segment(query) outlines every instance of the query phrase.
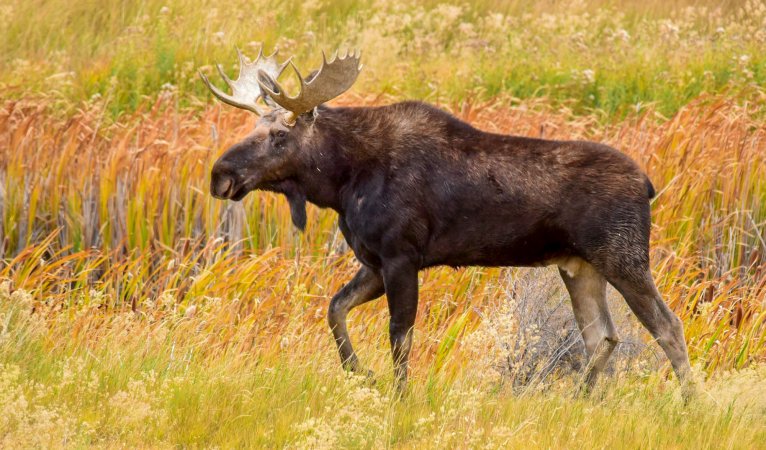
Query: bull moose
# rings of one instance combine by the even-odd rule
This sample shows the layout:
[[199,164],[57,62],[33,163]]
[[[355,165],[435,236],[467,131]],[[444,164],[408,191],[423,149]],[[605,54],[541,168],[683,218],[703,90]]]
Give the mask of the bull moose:
[[[413,101],[373,107],[330,107],[324,104],[349,89],[360,74],[360,54],[352,51],[323,60],[321,68],[304,79],[291,60],[279,64],[275,53],[265,57],[262,48],[255,62],[247,60],[238,49],[240,73],[237,80],[231,80],[217,67],[233,94],[222,92],[200,71],[203,81],[219,100],[260,115],[253,132],[229,149],[213,164],[210,190],[215,198],[239,201],[252,190],[266,190],[286,195],[294,225],[303,230],[306,223],[306,201],[337,212],[340,231],[362,266],[351,281],[335,294],[329,305],[328,319],[344,369],[362,371],[347,332],[346,317],[353,308],[386,294],[390,316],[390,339],[397,388],[404,389],[418,302],[418,271],[435,266],[530,266],[557,265],[569,295],[589,360],[584,373],[583,389],[590,390],[619,340],[606,303],[606,283],[612,284],[663,349],[682,383],[691,370],[681,320],[665,305],[654,283],[649,264],[650,202],[656,192],[648,178],[630,158],[609,146],[587,141],[555,141],[484,132],[429,104]],[[288,96],[277,80],[289,63],[295,72],[301,87],[296,97]]]

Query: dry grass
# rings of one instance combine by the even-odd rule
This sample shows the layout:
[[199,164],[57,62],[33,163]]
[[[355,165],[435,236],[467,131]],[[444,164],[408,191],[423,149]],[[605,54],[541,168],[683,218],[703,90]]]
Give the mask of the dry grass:
[[[585,5],[571,13],[509,2],[479,2],[460,11],[429,3],[408,12],[397,3],[372,4],[359,22],[349,18],[363,6],[337,0],[317,9],[317,41],[305,50],[336,41],[339,28],[351,27],[354,41],[375,48],[403,48],[399,55],[424,72],[400,82],[401,66],[389,71],[394,53],[368,54],[369,79],[358,92],[390,92],[385,95],[348,94],[340,101],[358,105],[386,103],[404,95],[444,100],[442,106],[483,129],[532,136],[603,141],[629,154],[648,172],[659,193],[653,204],[652,267],[665,301],[683,318],[691,356],[707,391],[691,408],[680,406],[669,368],[614,291],[609,298],[624,338],[609,377],[591,399],[571,399],[582,358],[563,288],[554,271],[474,268],[428,270],[421,274],[421,300],[415,336],[412,395],[400,403],[389,401],[390,369],[385,301],[375,302],[352,313],[350,327],[362,359],[380,375],[374,388],[341,373],[324,314],[330,298],[358,267],[335,226],[335,213],[310,207],[306,234],[293,230],[285,200],[265,193],[250,194],[241,205],[217,201],[208,194],[209,169],[218,155],[252,128],[252,115],[200,102],[189,65],[192,58],[221,59],[246,36],[239,25],[219,39],[202,38],[186,24],[224,26],[222,17],[187,13],[180,1],[159,20],[160,3],[146,3],[149,13],[110,3],[101,10],[99,30],[87,28],[93,8],[74,9],[61,16],[61,31],[23,28],[21,19],[8,29],[3,58],[13,66],[0,76],[5,91],[0,116],[0,447],[119,446],[442,448],[484,447],[756,447],[766,442],[766,373],[766,164],[762,48],[766,35],[748,31],[766,16],[762,4],[724,5],[723,10],[677,9],[654,2],[633,2],[623,15],[610,17],[610,1]],[[488,14],[496,7],[505,22],[532,24],[541,34],[493,34]],[[282,33],[297,33],[284,16],[265,16],[262,38],[273,44]],[[488,40],[497,53],[485,58],[470,52],[454,30]],[[0,22],[38,5],[44,13],[61,4],[0,6]],[[438,9],[432,22],[401,28],[402,20]],[[467,67],[479,67],[478,90],[466,91]],[[582,67],[580,44],[601,50]],[[120,41],[120,52],[110,54],[110,43]],[[78,37],[67,26],[88,30]],[[627,119],[604,121],[617,112]],[[366,28],[374,19],[388,22]]]
[[[251,194],[242,205],[214,201],[207,193],[208,169],[220,151],[245,133],[251,123],[250,116],[213,107],[200,115],[174,109],[171,102],[157,102],[117,125],[102,126],[99,110],[84,111],[66,121],[49,118],[43,105],[8,102],[0,116],[3,170],[1,276],[11,279],[16,287],[33,290],[50,307],[72,306],[95,290],[108,300],[103,308],[150,311],[158,296],[171,296],[181,309],[203,297],[235,300],[252,320],[264,313],[273,318],[295,315],[295,303],[283,301],[298,290],[302,308],[310,308],[309,325],[322,327],[324,302],[353,274],[354,265],[344,249],[331,212],[312,209],[306,234],[299,236],[291,228],[285,201],[265,194]],[[708,369],[742,367],[763,358],[764,326],[764,235],[766,188],[764,132],[748,107],[724,98],[708,98],[689,105],[669,122],[657,123],[649,112],[616,126],[602,127],[594,118],[494,105],[465,106],[458,114],[487,129],[529,135],[598,139],[623,150],[645,167],[660,193],[654,204],[653,261],[658,284],[670,306],[684,319],[693,356]],[[467,269],[456,272],[435,269],[426,273],[420,326],[437,333],[447,329],[462,312],[504,295],[492,284],[500,270]],[[258,320],[259,325],[277,333],[280,320]],[[225,338],[221,345],[234,345]]]

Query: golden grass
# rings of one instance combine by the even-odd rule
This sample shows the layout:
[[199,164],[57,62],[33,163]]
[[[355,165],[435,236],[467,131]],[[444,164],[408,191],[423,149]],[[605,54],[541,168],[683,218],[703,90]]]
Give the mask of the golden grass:
[[[0,3],[0,278],[0,448],[80,447],[363,448],[563,448],[582,447],[757,448],[766,442],[766,133],[763,124],[766,101],[766,4],[759,1],[473,1],[467,3],[325,0],[202,2],[171,0],[80,2],[50,0]],[[659,193],[653,203],[652,266],[663,298],[683,320],[690,354],[702,387],[701,396],[685,408],[667,363],[613,290],[609,302],[623,337],[610,373],[590,398],[572,398],[579,374],[563,367],[535,372],[536,382],[518,385],[513,378],[517,363],[540,370],[538,356],[525,353],[542,339],[560,339],[524,323],[530,303],[548,307],[564,301],[556,326],[572,330],[565,293],[554,269],[439,268],[422,272],[409,397],[393,401],[385,300],[354,310],[348,324],[361,360],[378,373],[376,385],[342,373],[324,315],[330,298],[358,269],[335,224],[335,213],[310,207],[306,234],[293,230],[286,200],[259,192],[236,204],[214,200],[208,193],[209,171],[217,156],[252,128],[252,115],[213,104],[195,72],[220,61],[229,70],[235,45],[254,53],[259,40],[293,55],[305,72],[318,61],[319,50],[354,44],[364,49],[365,74],[341,103],[370,106],[403,98],[428,99],[485,130],[530,136],[603,141],[629,154],[647,171]]]
[[[512,297],[506,278],[518,272],[512,269],[434,269],[423,273],[413,362],[413,394],[403,405],[388,403],[389,375],[386,302],[380,301],[352,313],[352,332],[362,358],[383,376],[374,390],[342,376],[324,317],[329,298],[352,276],[357,266],[336,229],[334,213],[311,208],[305,235],[294,232],[285,200],[264,193],[251,194],[241,205],[212,200],[206,187],[213,160],[252,126],[252,116],[216,106],[199,111],[177,108],[172,96],[149,102],[112,124],[98,103],[63,120],[51,114],[46,102],[7,101],[0,112],[0,256],[2,344],[4,409],[22,411],[2,425],[7,444],[23,445],[29,430],[47,421],[54,439],[37,445],[178,445],[318,446],[329,443],[367,448],[435,446],[437,436],[445,446],[458,447],[467,439],[492,446],[533,444],[544,447],[589,444],[639,446],[648,435],[657,446],[750,446],[763,441],[763,403],[747,404],[743,391],[763,385],[762,371],[728,376],[726,371],[756,366],[764,361],[766,281],[764,226],[766,219],[766,131],[759,125],[763,94],[756,90],[747,98],[701,97],[664,122],[650,110],[615,125],[603,125],[597,115],[578,116],[534,102],[512,107],[499,103],[445,105],[461,117],[487,130],[556,138],[586,138],[605,142],[626,152],[647,170],[659,193],[653,205],[652,258],[654,272],[665,300],[684,320],[693,363],[712,378],[707,386],[715,406],[685,410],[675,402],[675,380],[667,381],[668,365],[657,375],[645,368],[618,372],[595,399],[571,401],[568,396],[577,376],[555,373],[545,389],[516,398],[500,385],[476,381],[493,369],[472,354],[465,340],[482,330],[482,318]],[[615,424],[614,415],[647,414],[657,414]],[[382,100],[357,97],[343,101],[369,105]],[[28,409],[12,406],[23,396]],[[678,436],[663,428],[663,422],[671,423]]]
[[[292,230],[284,200],[265,194],[251,194],[242,205],[215,201],[207,192],[208,169],[220,151],[244,134],[252,122],[248,115],[212,107],[201,115],[180,111],[159,102],[118,124],[102,127],[98,111],[84,111],[65,122],[49,118],[43,105],[7,102],[0,116],[0,141],[5,151],[0,157],[4,168],[2,222],[4,259],[1,275],[11,279],[17,287],[34,290],[50,304],[65,304],[95,288],[109,298],[109,308],[137,308],[165,293],[183,304],[202,295],[227,299],[238,298],[251,307],[255,297],[274,302],[302,284],[306,297],[326,299],[352,275],[354,266],[345,254],[331,212],[312,209],[306,234],[299,236]],[[616,126],[602,127],[594,119],[492,105],[466,106],[458,114],[487,129],[521,134],[601,140],[625,151],[645,167],[660,193],[654,204],[653,261],[658,282],[669,304],[685,319],[693,353],[708,366],[741,367],[762,357],[764,332],[761,308],[764,297],[763,232],[766,179],[763,146],[764,133],[747,109],[724,98],[711,98],[691,104],[669,122],[655,123],[649,113]],[[467,269],[455,272],[436,270],[425,276],[437,286],[454,286],[453,297],[493,298],[497,292],[484,292],[499,270]],[[428,282],[424,287],[424,309],[433,302]],[[447,324],[460,305],[439,320]],[[270,303],[263,309],[281,315]]]

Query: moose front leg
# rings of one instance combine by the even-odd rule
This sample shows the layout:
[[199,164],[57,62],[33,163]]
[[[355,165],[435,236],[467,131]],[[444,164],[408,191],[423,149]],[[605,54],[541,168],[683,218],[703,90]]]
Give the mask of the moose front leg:
[[362,266],[353,279],[340,290],[331,300],[328,311],[328,323],[332,330],[344,369],[356,372],[360,369],[357,357],[350,342],[346,322],[346,318],[350,310],[359,305],[378,298],[384,293],[383,280],[379,272],[366,266]]
[[412,332],[416,316],[418,300],[418,267],[408,261],[401,259],[384,264],[383,275],[390,314],[390,338],[394,367],[395,382],[399,392],[403,393],[406,389],[408,362],[412,341]]

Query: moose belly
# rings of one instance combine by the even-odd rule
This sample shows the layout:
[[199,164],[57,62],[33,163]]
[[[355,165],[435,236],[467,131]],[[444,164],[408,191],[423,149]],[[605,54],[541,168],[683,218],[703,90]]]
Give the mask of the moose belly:
[[458,266],[532,266],[543,265],[553,259],[574,255],[574,250],[568,244],[568,238],[562,231],[545,225],[527,226],[507,222],[494,225],[480,222],[469,228],[461,227],[453,231],[449,230],[433,237],[424,256],[424,267],[441,265]]

